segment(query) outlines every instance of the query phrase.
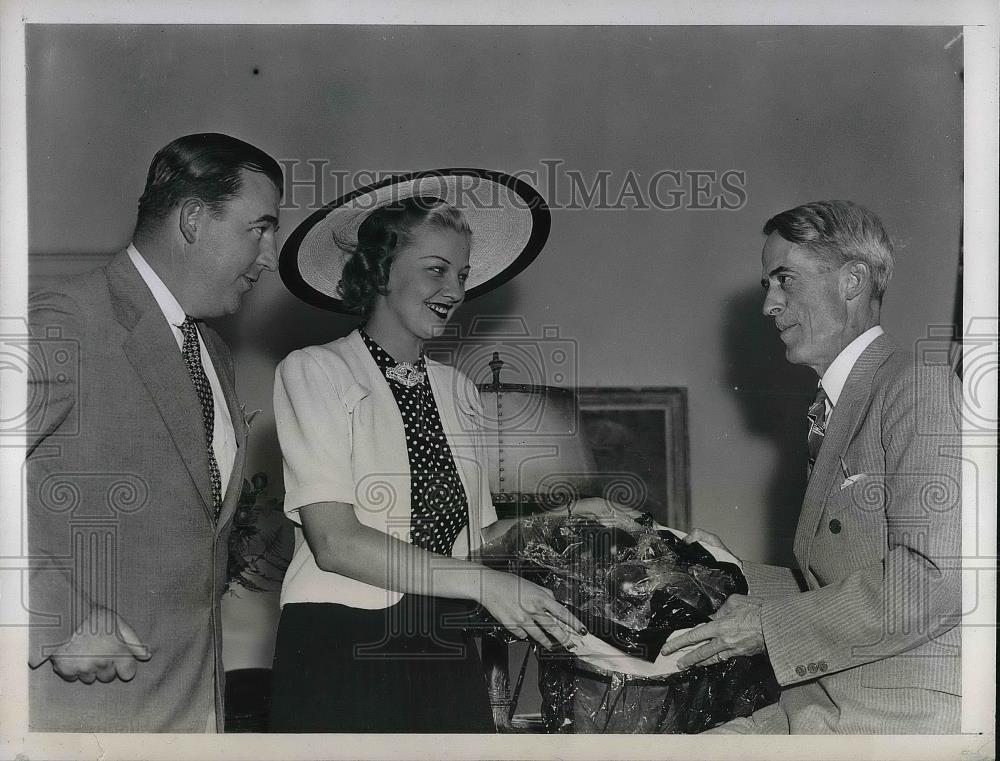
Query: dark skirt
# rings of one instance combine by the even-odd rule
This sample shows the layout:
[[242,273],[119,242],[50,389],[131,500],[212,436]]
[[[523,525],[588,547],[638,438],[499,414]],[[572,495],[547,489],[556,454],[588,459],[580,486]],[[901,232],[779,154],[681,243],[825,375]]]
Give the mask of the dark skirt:
[[470,605],[461,601],[406,595],[394,607],[378,610],[357,609],[330,603],[287,604],[282,609],[275,646],[269,731],[283,733],[329,732],[374,733],[495,733],[484,671],[474,642],[464,636],[459,620],[470,612]]

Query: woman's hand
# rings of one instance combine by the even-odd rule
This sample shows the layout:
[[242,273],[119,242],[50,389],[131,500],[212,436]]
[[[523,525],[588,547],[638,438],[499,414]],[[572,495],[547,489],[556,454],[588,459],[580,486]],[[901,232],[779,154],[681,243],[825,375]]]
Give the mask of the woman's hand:
[[519,639],[530,637],[546,649],[550,649],[555,642],[573,650],[576,641],[587,633],[586,627],[562,605],[555,598],[551,591],[529,581],[508,573],[489,570],[483,577],[480,603],[504,626]]

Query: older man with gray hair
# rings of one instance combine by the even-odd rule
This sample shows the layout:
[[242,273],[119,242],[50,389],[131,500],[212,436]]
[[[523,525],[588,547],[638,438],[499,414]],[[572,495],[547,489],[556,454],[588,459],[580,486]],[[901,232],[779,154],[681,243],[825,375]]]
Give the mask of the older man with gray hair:
[[[930,366],[896,346],[880,325],[881,304],[893,267],[892,245],[879,219],[867,209],[848,201],[822,201],[793,208],[767,220],[762,258],[763,314],[774,321],[791,363],[810,366],[820,379],[816,398],[808,411],[809,477],[793,546],[798,570],[743,561],[750,595],[731,597],[711,621],[670,640],[664,652],[691,648],[680,661],[684,667],[765,652],[783,689],[780,703],[715,731],[757,733],[931,734],[959,732],[960,712],[960,512],[960,384],[949,366]],[[722,545],[717,536],[697,530],[689,538]]]

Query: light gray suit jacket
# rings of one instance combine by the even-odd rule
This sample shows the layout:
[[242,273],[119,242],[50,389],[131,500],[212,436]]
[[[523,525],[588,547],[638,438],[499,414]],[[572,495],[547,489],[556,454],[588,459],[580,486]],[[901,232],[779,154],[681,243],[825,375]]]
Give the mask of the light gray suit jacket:
[[[235,396],[232,362],[227,347],[212,330],[202,326],[202,335],[215,367],[236,432],[238,452],[218,523],[214,521],[207,451],[200,404],[173,335],[156,302],[126,254],[120,253],[104,268],[35,289],[29,307],[36,363],[28,383],[32,402],[27,464],[29,550],[31,555],[29,720],[32,731],[203,732],[214,709],[218,729],[222,730],[224,685],[220,600],[226,577],[228,536],[242,483],[247,427]],[[62,680],[45,660],[53,648],[67,641],[93,602],[114,610],[133,628],[152,653],[131,681],[87,685]]]
[[786,687],[781,700],[792,733],[957,733],[961,688],[959,620],[961,608],[960,384],[948,365],[932,366],[897,348],[884,333],[867,347],[852,370],[833,413],[804,498],[794,544],[801,576],[786,568],[745,563],[751,596],[762,598],[763,628],[767,651],[779,683]]

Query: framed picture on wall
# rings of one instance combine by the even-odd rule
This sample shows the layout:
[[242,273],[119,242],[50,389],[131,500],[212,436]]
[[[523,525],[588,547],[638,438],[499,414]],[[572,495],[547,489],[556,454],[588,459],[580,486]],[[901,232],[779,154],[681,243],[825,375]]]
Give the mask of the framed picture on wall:
[[660,524],[683,530],[690,529],[690,495],[689,450],[686,387],[579,387],[577,392],[581,429],[595,460],[595,485],[605,497],[651,513]]

